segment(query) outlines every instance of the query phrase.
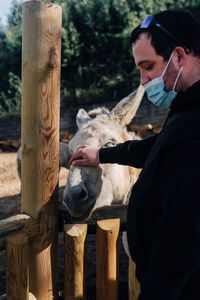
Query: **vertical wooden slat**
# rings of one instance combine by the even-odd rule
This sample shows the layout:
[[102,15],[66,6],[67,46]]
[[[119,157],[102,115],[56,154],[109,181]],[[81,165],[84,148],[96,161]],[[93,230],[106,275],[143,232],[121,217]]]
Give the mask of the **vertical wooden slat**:
[[40,234],[30,242],[30,289],[33,295],[39,300],[57,299],[57,248],[58,232],[57,209],[59,196],[58,191],[59,138],[60,81],[61,35],[62,11],[60,6],[47,2],[33,1],[23,2],[22,58],[22,137],[21,194],[22,212],[28,214],[39,222]]
[[137,300],[139,296],[140,292],[140,285],[137,279],[135,274],[136,268],[136,266],[131,257],[129,255],[129,300]]
[[26,235],[21,233],[11,236],[6,239],[6,300],[29,300],[29,275],[28,252],[28,239]]
[[86,299],[86,253],[85,240],[87,232],[87,224],[75,224],[77,225],[65,224],[64,227],[64,299],[69,300],[82,299]]
[[96,241],[97,247],[96,251],[97,253],[97,262],[96,283],[96,287],[97,291],[96,298],[98,300],[118,300],[118,285],[119,277],[118,279],[119,269],[119,242],[118,238],[120,225],[120,219],[109,219],[107,220],[97,221],[97,243]]

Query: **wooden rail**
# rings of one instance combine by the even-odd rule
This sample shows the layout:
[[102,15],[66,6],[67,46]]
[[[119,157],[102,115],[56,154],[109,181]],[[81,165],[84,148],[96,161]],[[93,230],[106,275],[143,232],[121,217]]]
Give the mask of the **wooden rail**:
[[[118,295],[119,251],[118,238],[120,227],[120,219],[107,219],[98,221],[96,224],[91,224],[94,220],[88,224],[65,224],[64,227],[64,289],[65,299],[70,300],[76,299],[85,300],[87,295],[86,270],[86,249],[85,240],[87,234],[96,232],[97,240],[96,246],[97,248],[97,267],[96,278],[97,292],[96,299],[113,300],[118,300]],[[30,264],[27,261],[28,242],[38,235],[39,225],[33,218],[22,214],[0,221],[0,240],[6,241],[6,273],[7,299],[25,300],[30,299],[35,297],[29,293],[29,282],[28,277]],[[140,287],[135,275],[135,264],[129,257],[129,300],[137,300],[140,291]],[[105,215],[108,216],[112,209],[105,208]],[[101,208],[99,216],[103,219],[103,208]],[[19,295],[14,298],[14,294]],[[90,226],[92,228],[89,233]]]
[[[26,233],[30,241],[32,239],[39,234],[39,225],[38,220],[33,218],[26,214],[19,214],[14,216],[13,216],[6,219],[0,220],[0,250],[5,249],[5,240],[8,236],[22,232]],[[116,219],[120,219],[120,231],[126,231],[126,225],[127,205],[115,205],[111,206],[106,206],[96,209],[88,220],[84,221],[85,224],[88,224],[88,234],[96,234],[96,225],[98,221],[108,219],[114,218]],[[65,217],[66,211],[60,209],[60,216]],[[82,223],[84,222],[80,222],[80,224]]]
[[16,215],[6,219],[0,220],[0,250],[6,249],[5,248],[5,242],[6,238],[15,234],[22,232],[26,233],[29,239],[30,240],[39,233],[39,225],[36,220],[25,214],[20,214]]
[[[96,226],[97,222],[101,220],[110,219],[120,219],[120,231],[126,231],[126,225],[127,209],[127,205],[114,205],[110,206],[104,206],[96,209],[92,214],[89,219],[83,221],[77,222],[76,223],[82,224],[80,223],[88,224],[88,234],[96,234],[97,227]],[[60,211],[60,215],[62,219],[63,223],[67,224],[68,223],[72,223],[68,215],[65,220],[66,213],[65,209],[64,211],[62,208]]]

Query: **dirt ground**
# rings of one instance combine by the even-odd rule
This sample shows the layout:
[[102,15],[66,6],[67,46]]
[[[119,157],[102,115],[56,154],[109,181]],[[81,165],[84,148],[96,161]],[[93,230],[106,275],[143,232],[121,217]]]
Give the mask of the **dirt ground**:
[[[16,151],[11,153],[0,153],[0,219],[4,219],[16,214],[20,213],[20,188],[21,184],[17,172],[16,155]],[[96,300],[95,293],[96,260],[95,238],[94,234],[87,237],[87,300]],[[120,253],[119,276],[119,300],[123,299],[124,300],[128,299],[128,258],[124,252],[123,248],[121,244],[121,234],[120,236]],[[63,252],[63,241],[62,232],[59,235],[59,255],[58,253],[59,261],[59,289],[62,290],[63,288],[63,259],[64,261]],[[0,295],[5,294],[5,251],[0,251]],[[61,168],[59,176],[60,195],[62,195],[67,176],[67,169]]]

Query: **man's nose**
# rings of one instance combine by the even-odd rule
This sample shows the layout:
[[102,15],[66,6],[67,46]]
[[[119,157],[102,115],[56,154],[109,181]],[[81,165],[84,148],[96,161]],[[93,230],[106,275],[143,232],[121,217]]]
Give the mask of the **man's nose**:
[[151,79],[150,78],[145,76],[141,76],[140,79],[140,84],[143,85],[147,84]]
[[140,84],[143,85],[144,85],[150,81],[151,81],[151,79],[146,72],[142,71],[140,71]]

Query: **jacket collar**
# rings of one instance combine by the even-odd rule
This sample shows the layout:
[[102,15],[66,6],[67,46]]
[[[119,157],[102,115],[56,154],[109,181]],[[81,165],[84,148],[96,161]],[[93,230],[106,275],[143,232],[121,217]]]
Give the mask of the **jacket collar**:
[[170,107],[171,114],[178,111],[181,111],[187,109],[196,105],[200,105],[200,81],[196,81],[191,87],[189,87],[186,91],[178,93],[177,97],[174,99]]

